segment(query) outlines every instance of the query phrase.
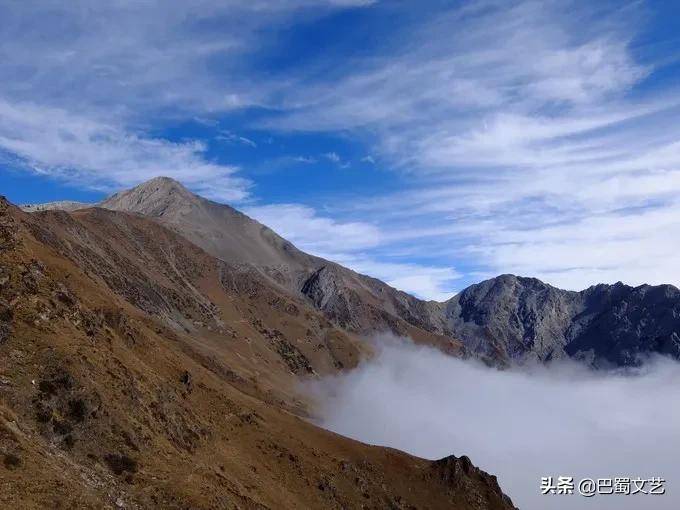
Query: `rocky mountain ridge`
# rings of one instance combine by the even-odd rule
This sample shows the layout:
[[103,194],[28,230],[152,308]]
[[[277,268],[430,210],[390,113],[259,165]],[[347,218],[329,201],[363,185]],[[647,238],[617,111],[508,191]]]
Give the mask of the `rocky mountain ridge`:
[[504,275],[470,286],[444,303],[420,300],[373,278],[359,274],[338,264],[303,252],[268,228],[229,206],[210,201],[194,194],[172,178],[159,177],[126,191],[118,193],[100,203],[101,207],[144,215],[168,227],[223,261],[234,265],[250,267],[293,296],[307,300],[340,328],[362,336],[387,331],[433,345],[462,356],[474,356],[496,365],[574,358],[598,367],[636,365],[655,353],[680,359],[680,323],[678,290],[671,286],[643,286],[635,288],[619,284],[594,286],[581,292],[563,291],[532,278]]
[[94,206],[95,204],[67,200],[63,201],[59,201],[36,204],[26,204],[19,207],[26,212],[35,212],[47,210],[53,210],[74,211],[76,210]]
[[525,278],[512,275],[503,275],[468,287],[446,303],[446,320],[452,330],[470,352],[492,361],[535,361],[544,362],[562,358],[582,360],[596,367],[629,366],[640,364],[650,355],[658,354],[680,359],[680,291],[671,285],[630,287],[620,282],[612,285],[599,284],[579,292],[561,290],[533,278]]

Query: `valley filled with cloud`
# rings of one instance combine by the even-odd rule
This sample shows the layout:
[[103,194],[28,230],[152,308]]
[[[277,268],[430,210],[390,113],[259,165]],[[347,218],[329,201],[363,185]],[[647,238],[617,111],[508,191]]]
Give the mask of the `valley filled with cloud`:
[[[375,339],[376,356],[353,371],[311,384],[308,388],[318,402],[319,423],[328,429],[368,443],[393,447],[434,460],[451,454],[470,456],[483,469],[493,472],[518,507],[527,509],[602,510],[675,509],[679,499],[674,481],[680,478],[678,431],[680,427],[680,362],[659,357],[639,369],[614,372],[594,371],[574,362],[500,370],[488,367],[476,361],[453,358],[434,349],[415,345],[407,340],[383,336]],[[660,477],[667,479],[665,495],[596,495],[588,498],[576,493],[541,495],[541,477],[572,476],[577,484],[581,478]]]

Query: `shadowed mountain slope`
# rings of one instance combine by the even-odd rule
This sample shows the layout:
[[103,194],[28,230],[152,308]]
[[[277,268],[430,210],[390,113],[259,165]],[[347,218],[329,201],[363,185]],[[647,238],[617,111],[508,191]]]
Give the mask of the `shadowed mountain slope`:
[[512,275],[503,275],[469,287],[447,302],[446,315],[449,326],[465,344],[469,352],[491,360],[508,362],[532,360],[543,361],[567,357],[581,359],[595,366],[622,366],[637,365],[653,353],[680,359],[680,291],[671,285],[630,287],[621,283],[611,285],[600,284],[580,292],[560,290],[533,278],[525,278]]
[[52,211],[27,214],[0,199],[0,502],[6,508],[242,508],[391,508],[512,509],[493,477],[472,466],[466,457],[427,461],[394,450],[364,445],[318,428],[301,418],[310,407],[296,391],[299,380],[353,366],[365,350],[359,339],[339,329],[305,301],[279,289],[253,268],[234,266],[216,258],[160,224],[143,217],[100,209],[87,209],[71,213]]

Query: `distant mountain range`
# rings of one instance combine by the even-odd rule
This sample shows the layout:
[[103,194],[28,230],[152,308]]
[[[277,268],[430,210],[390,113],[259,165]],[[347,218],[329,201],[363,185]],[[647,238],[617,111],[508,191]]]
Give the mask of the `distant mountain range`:
[[680,291],[671,285],[630,287],[621,283],[611,285],[599,284],[580,292],[560,290],[533,278],[524,278],[511,275],[503,275],[469,287],[448,302],[446,309],[446,320],[456,337],[462,340],[469,351],[493,360],[498,359],[506,361],[533,359],[543,361],[569,357],[584,361],[596,367],[628,366],[641,364],[650,354],[660,354],[680,359]]
[[197,196],[172,179],[161,177],[112,196],[98,205],[104,208],[140,214],[152,218],[183,236],[212,255],[230,264],[247,265],[257,270],[273,283],[296,296],[303,297],[340,328],[354,333],[367,334],[385,330],[412,337],[419,342],[433,344],[452,353],[478,357],[491,364],[500,365],[531,361],[543,362],[563,358],[576,358],[596,367],[637,365],[653,353],[680,359],[680,291],[671,285],[630,287],[623,284],[597,285],[580,292],[559,290],[536,279],[504,275],[470,286],[446,302],[423,301],[395,289],[376,279],[361,275],[338,264],[306,254],[265,226],[230,207]]

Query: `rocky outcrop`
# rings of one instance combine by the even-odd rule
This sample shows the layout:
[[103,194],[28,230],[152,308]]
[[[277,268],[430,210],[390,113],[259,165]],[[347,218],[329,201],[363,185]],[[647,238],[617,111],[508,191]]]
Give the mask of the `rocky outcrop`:
[[564,356],[565,332],[571,318],[577,312],[578,294],[559,290],[536,279],[503,275],[468,287],[448,302],[446,308],[446,320],[452,330],[465,344],[469,351],[491,362],[509,363],[513,360],[524,359],[547,360]]
[[9,213],[10,204],[9,203],[4,196],[0,196],[0,252],[14,248],[17,242],[17,227],[15,219]]
[[608,362],[616,366],[638,365],[649,354],[655,353],[680,359],[680,290],[670,285],[630,287],[619,282],[613,285],[597,285],[579,293],[580,305],[578,312],[571,321],[565,335],[567,342],[565,349],[569,356],[591,360],[601,364]]
[[315,307],[324,312],[329,319],[337,323],[342,327],[356,330],[360,329],[358,318],[360,314],[354,313],[356,306],[360,304],[357,294],[350,289],[344,288],[340,277],[333,269],[323,266],[313,273],[303,284],[300,292],[309,299]]
[[496,477],[487,473],[473,465],[470,459],[466,456],[458,457],[451,455],[431,463],[431,470],[445,485],[449,490],[458,491],[465,494],[466,502],[473,508],[515,508],[510,498],[502,492]]

